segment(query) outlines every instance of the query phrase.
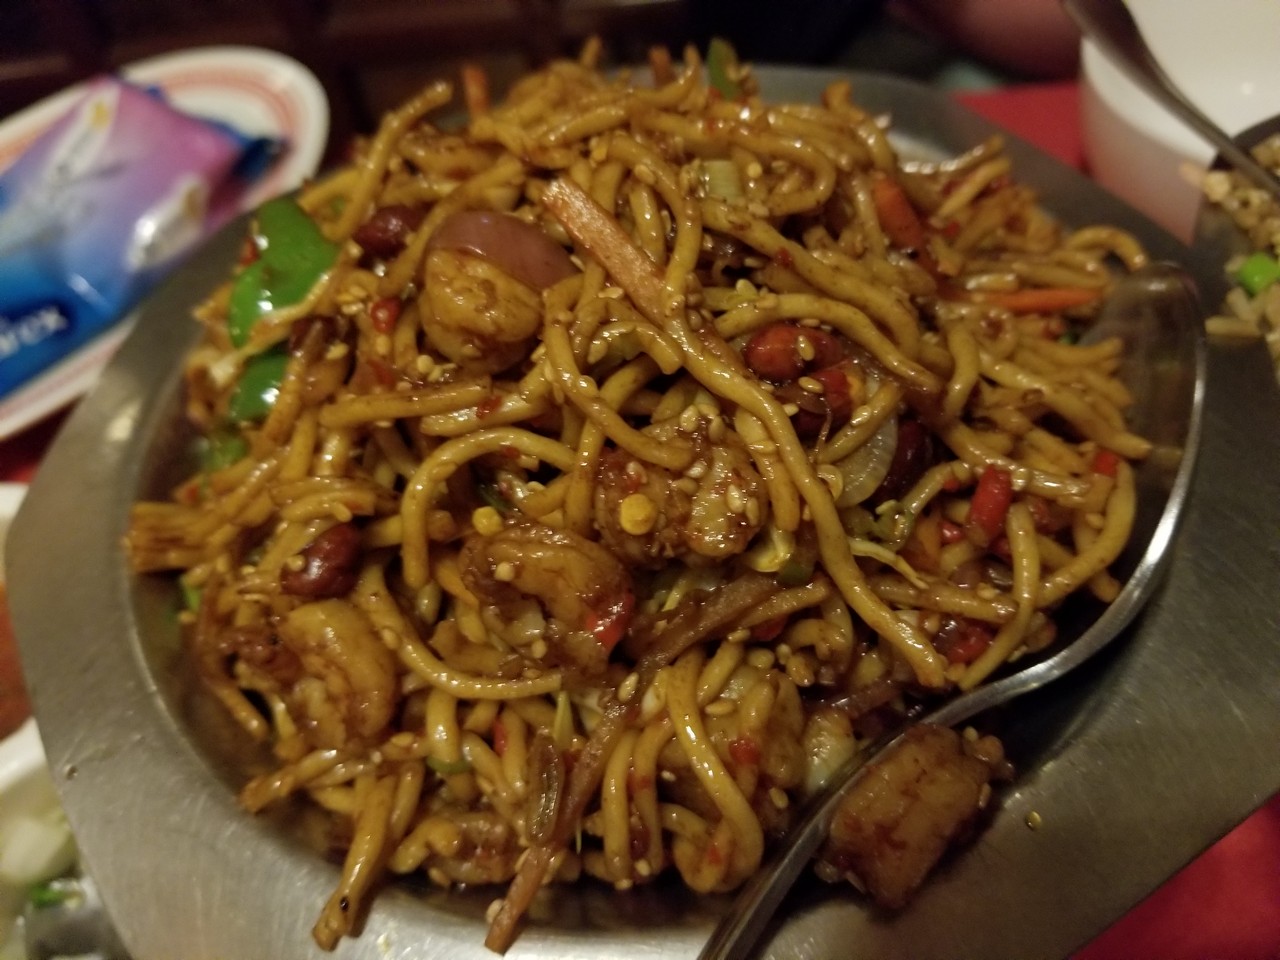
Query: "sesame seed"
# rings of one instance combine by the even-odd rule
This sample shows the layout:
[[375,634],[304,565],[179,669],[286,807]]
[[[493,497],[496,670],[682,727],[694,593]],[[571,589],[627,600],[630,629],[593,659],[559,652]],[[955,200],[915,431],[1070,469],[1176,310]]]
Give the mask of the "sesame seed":
[[795,403],[787,403],[783,405],[783,412],[789,417],[795,416],[799,411],[799,406]]
[[682,477],[674,483],[677,490],[690,496],[694,495],[698,492],[699,486],[697,481],[688,477]]
[[608,353],[609,346],[608,343],[602,340],[597,340],[592,342],[588,350],[587,359],[588,364],[596,364],[603,360]]
[[665,782],[675,782],[677,778],[674,772],[670,770],[664,769],[660,771],[659,777]]
[[758,179],[764,175],[764,170],[762,165],[757,161],[751,161],[747,166],[745,171],[749,179]]
[[789,805],[789,798],[785,791],[779,787],[775,786],[770,788],[769,795],[771,801],[777,809],[786,809]]
[[326,359],[331,360],[336,360],[345,357],[349,352],[349,346],[345,343],[333,343],[327,349],[325,355]]
[[683,410],[679,417],[679,427],[682,432],[689,433],[695,432],[698,428],[700,419],[698,410],[694,406],[690,405]]
[[637,673],[632,672],[627,675],[619,686],[617,692],[617,698],[620,703],[628,703],[634,696],[638,688],[639,678]]
[[816,357],[816,350],[811,340],[807,337],[803,335],[799,335],[796,339],[795,344],[795,349],[798,356],[806,362],[811,361]]
[[823,384],[815,378],[808,376],[802,376],[796,381],[801,389],[808,393],[819,395],[825,392],[825,388]]
[[1039,829],[1043,823],[1042,816],[1035,810],[1029,812],[1026,818],[1026,824],[1030,829],[1035,830]]
[[390,337],[385,334],[379,334],[374,341],[374,349],[380,355],[385,356],[389,354],[392,346]]
[[344,504],[339,503],[332,506],[331,514],[340,522],[345,523],[350,522],[353,518],[353,514],[350,508]]
[[652,876],[652,867],[647,859],[642,858],[634,862],[634,869],[638,876],[645,878]]
[[501,561],[495,567],[493,573],[494,579],[500,582],[510,583],[516,578],[516,566],[510,561]]
[[625,293],[620,287],[611,285],[603,288],[597,296],[602,299],[610,299],[614,300],[621,299]]
[[634,482],[643,484],[647,482],[648,476],[643,464],[637,460],[629,460],[625,467],[624,471],[628,479]]
[[707,705],[704,709],[705,715],[709,717],[721,717],[726,716],[736,710],[736,705],[733,701],[724,699],[719,699]]
[[684,476],[695,479],[700,479],[705,476],[708,470],[708,464],[702,460],[697,460],[686,469]]
[[707,431],[709,439],[713,442],[719,442],[726,436],[727,428],[723,420],[717,416],[709,422]]
[[730,513],[737,515],[744,513],[746,506],[746,499],[741,487],[732,483],[727,487],[725,495],[726,505]]
[[548,652],[548,647],[545,641],[541,639],[537,639],[530,645],[529,650],[530,656],[538,660],[544,659]]
[[753,497],[747,497],[745,504],[745,515],[749,523],[753,525],[759,524],[761,520],[761,507],[759,501]]
[[286,560],[285,565],[288,570],[294,572],[299,572],[305,568],[306,564],[306,560],[301,554],[296,554],[291,556]]
[[765,648],[757,648],[749,651],[746,658],[749,665],[759,670],[768,670],[775,664],[775,655],[773,651]]
[[491,902],[486,909],[485,916],[486,922],[491,924],[496,918],[502,908],[504,903],[503,899],[499,898]]
[[630,878],[625,878],[620,880],[619,880],[614,884],[617,891],[624,892],[630,890],[634,885],[634,881]]

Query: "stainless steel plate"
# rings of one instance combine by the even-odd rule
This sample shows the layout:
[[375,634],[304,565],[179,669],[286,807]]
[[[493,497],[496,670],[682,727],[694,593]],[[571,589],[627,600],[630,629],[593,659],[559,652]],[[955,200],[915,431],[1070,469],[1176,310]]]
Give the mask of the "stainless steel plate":
[[[1008,746],[1021,771],[987,832],[945,864],[910,908],[895,917],[876,916],[845,889],[801,888],[763,951],[770,958],[982,959],[1063,957],[1094,935],[1280,789],[1280,642],[1276,597],[1280,580],[1280,399],[1264,349],[1216,342],[1210,348],[1203,444],[1190,501],[1163,590],[1116,648],[1065,681],[1012,706],[1003,720]],[[248,769],[221,714],[182,672],[170,589],[156,579],[134,579],[122,561],[119,545],[133,500],[158,494],[182,472],[185,441],[179,398],[179,358],[196,337],[189,309],[227,274],[241,235],[233,225],[143,307],[135,332],[94,392],[79,406],[44,463],[8,541],[13,616],[46,748],[86,861],[137,960],[267,960],[327,956],[311,944],[310,925],[337,878],[337,867],[312,853],[292,817],[255,820],[236,808],[233,793]],[[596,889],[552,891],[508,956],[547,958],[693,958],[724,901],[659,888],[623,895]],[[381,892],[361,936],[341,943],[334,956],[367,960],[485,957],[482,910],[492,894],[458,896],[396,886]],[[1189,264],[1211,303],[1221,292],[1219,249],[1210,241],[1191,252],[1082,177],[1016,141],[1011,146],[1017,176],[1037,188],[1045,205],[1071,224],[1114,222],[1136,233],[1156,256]],[[899,80],[854,74],[855,97],[864,106],[891,113],[903,148],[933,154],[960,152],[996,131],[939,93]],[[772,68],[761,72],[769,96],[813,100],[834,73]],[[1032,810],[1042,818],[1038,831],[1025,826]]]

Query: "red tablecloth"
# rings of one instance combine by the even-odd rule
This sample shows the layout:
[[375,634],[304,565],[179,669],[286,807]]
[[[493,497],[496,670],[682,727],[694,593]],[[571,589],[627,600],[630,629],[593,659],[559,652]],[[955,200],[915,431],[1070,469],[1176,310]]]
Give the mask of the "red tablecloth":
[[[1154,893],[1150,897],[1076,955],[1076,960],[1280,960],[1280,800],[1278,796]],[[1079,89],[1074,83],[1016,86],[991,92],[958,94],[957,98],[968,107],[1079,169],[1086,167],[1078,117]],[[41,455],[63,419],[56,416],[0,444],[0,480],[26,482],[31,478]],[[1064,899],[1070,901],[1071,891],[1063,891]]]

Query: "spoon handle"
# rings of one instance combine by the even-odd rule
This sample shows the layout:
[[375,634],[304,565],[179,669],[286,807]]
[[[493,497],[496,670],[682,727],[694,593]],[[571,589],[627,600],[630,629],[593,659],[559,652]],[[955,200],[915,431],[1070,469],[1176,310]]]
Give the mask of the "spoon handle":
[[1124,0],[1063,0],[1064,7],[1087,37],[1095,41],[1126,74],[1213,145],[1230,165],[1251,179],[1258,186],[1280,199],[1280,181],[1185,97],[1157,61],[1144,41],[1129,9]]

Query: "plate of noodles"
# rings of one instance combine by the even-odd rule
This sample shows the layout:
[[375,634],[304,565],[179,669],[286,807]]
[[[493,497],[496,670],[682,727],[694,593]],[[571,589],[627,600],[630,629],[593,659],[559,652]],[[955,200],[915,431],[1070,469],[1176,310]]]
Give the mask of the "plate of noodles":
[[[1280,403],[1262,350],[1211,343],[1201,384],[1194,347],[1125,364],[1126,340],[1086,335],[1116,273],[1151,259],[1184,261],[1206,285],[1219,270],[1099,189],[928,89],[881,76],[699,64],[655,61],[634,84],[561,61],[496,97],[475,72],[462,76],[465,127],[432,125],[454,91],[437,81],[389,116],[356,163],[230,227],[144,307],[134,334],[51,450],[12,533],[31,561],[12,573],[13,612],[49,757],[83,855],[126,942],[137,956],[694,957],[727,902],[834,764],[924,706],[1050,651],[1118,594],[1138,552],[1172,550],[1164,587],[1116,649],[1057,685],[926,747],[922,791],[889,771],[889,799],[928,795],[903,815],[860,812],[807,883],[762,948],[764,956],[1059,957],[1078,947],[1280,788],[1269,750],[1280,730],[1271,608],[1280,438],[1249,433],[1255,409]],[[1189,395],[1204,403],[1204,442],[1177,540],[1156,523],[1183,455]]]

